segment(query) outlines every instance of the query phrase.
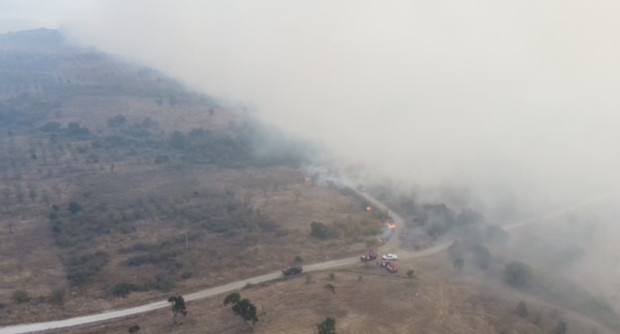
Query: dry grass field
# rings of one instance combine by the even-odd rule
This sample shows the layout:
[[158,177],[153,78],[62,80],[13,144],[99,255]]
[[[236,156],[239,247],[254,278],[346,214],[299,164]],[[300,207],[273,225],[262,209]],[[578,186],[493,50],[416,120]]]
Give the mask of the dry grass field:
[[[114,191],[116,182],[124,182],[124,192],[116,195],[115,201],[126,201],[151,193],[166,192],[168,196],[186,201],[201,201],[190,196],[194,189],[228,190],[251,203],[254,208],[267,215],[286,229],[288,235],[281,237],[256,233],[232,235],[212,234],[193,229],[191,225],[178,225],[160,217],[137,221],[130,233],[111,233],[99,237],[89,250],[105,252],[112,255],[106,269],[87,286],[68,287],[60,253],[51,235],[47,219],[39,213],[28,220],[15,222],[12,233],[0,233],[0,245],[3,255],[1,264],[7,274],[0,279],[0,302],[6,305],[0,312],[4,324],[66,317],[143,303],[165,297],[169,293],[156,290],[132,293],[124,298],[114,297],[111,291],[115,284],[125,282],[138,285],[155,277],[159,271],[157,266],[147,264],[135,267],[123,265],[131,255],[121,251],[136,244],[156,244],[170,240],[180,240],[176,248],[183,252],[175,259],[182,263],[188,277],[176,282],[172,292],[181,293],[224,283],[230,280],[271,272],[291,263],[299,255],[305,262],[316,262],[356,254],[366,248],[366,243],[342,240],[318,241],[309,235],[311,222],[315,220],[329,223],[340,220],[370,219],[357,203],[332,189],[305,185],[301,171],[285,167],[275,167],[270,169],[246,169],[242,170],[199,168],[183,172],[116,172],[106,180],[95,179],[92,185],[80,188],[94,187],[103,191],[106,187]],[[18,304],[10,300],[16,289],[27,291],[31,298],[29,302]],[[63,303],[51,303],[48,298],[59,288],[66,290]],[[188,236],[188,244],[184,243],[185,232]]]
[[[187,304],[188,314],[185,319],[176,319],[181,323],[173,324],[172,312],[168,308],[117,322],[75,329],[67,333],[102,334],[127,332],[128,328],[136,324],[140,326],[140,333],[220,333],[224,334],[243,333],[316,333],[316,325],[328,317],[335,317],[337,333],[439,333],[454,334],[539,333],[551,333],[559,320],[566,321],[568,333],[590,333],[609,334],[613,332],[597,325],[590,320],[556,306],[541,302],[532,297],[504,288],[500,282],[482,281],[475,275],[453,270],[445,254],[439,254],[433,257],[398,263],[400,269],[397,274],[389,274],[373,264],[363,264],[333,272],[335,277],[332,281],[328,272],[319,272],[240,290],[241,297],[249,299],[257,306],[259,321],[252,329],[233,314],[229,307],[222,304],[225,295]],[[517,303],[522,300],[527,303],[529,315],[521,318],[515,311]],[[411,268],[417,273],[411,280],[404,273]],[[324,287],[331,283],[335,288],[335,294]]]

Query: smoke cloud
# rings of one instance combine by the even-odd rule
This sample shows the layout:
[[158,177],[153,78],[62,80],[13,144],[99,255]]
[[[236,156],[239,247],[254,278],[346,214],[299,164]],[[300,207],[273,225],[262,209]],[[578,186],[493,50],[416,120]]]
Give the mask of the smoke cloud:
[[209,95],[244,102],[262,118],[292,133],[328,145],[341,163],[372,166],[373,171],[406,185],[435,186],[450,184],[467,187],[489,198],[508,193],[550,202],[562,199],[574,199],[617,188],[620,180],[617,170],[619,160],[620,96],[620,2],[608,0],[564,0],[500,2],[489,0],[428,2],[419,0],[381,2],[366,0],[314,1],[245,0],[203,1],[112,0],[91,3],[63,18],[61,27],[76,40],[154,67]]

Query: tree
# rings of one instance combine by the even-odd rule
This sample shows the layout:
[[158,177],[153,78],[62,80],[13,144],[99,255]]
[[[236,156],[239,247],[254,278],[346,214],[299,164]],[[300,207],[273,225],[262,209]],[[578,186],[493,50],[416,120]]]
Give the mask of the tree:
[[414,270],[408,270],[406,274],[408,275],[406,276],[410,279],[413,278],[414,274]]
[[233,304],[232,310],[235,315],[240,316],[247,324],[247,321],[252,320],[252,325],[259,321],[256,312],[256,307],[251,303],[249,299],[241,299],[240,293],[234,292],[227,296],[224,300],[224,305]]
[[475,263],[482,269],[485,270],[489,267],[491,260],[492,257],[490,252],[486,246],[479,244],[475,245],[472,249],[473,250]]
[[505,272],[506,281],[514,287],[519,288],[524,288],[528,286],[531,282],[533,277],[531,268],[527,265],[519,261],[513,261],[506,265]]
[[185,317],[187,313],[185,305],[184,298],[181,296],[173,296],[168,299],[168,300],[172,305],[173,319],[174,320],[179,313],[183,315]]
[[330,232],[327,226],[324,224],[320,222],[313,221],[311,224],[311,235],[319,239],[324,240],[329,238],[330,236]]
[[224,299],[224,305],[232,304],[236,304],[241,298],[240,299],[240,294],[236,292],[234,292],[230,294]]
[[330,291],[335,294],[336,290],[335,286],[330,283],[329,283],[325,285],[324,288]]
[[247,324],[247,321],[252,320],[253,325],[258,322],[258,318],[256,314],[256,306],[251,303],[249,299],[243,299],[239,301],[232,307],[234,314],[240,316]]
[[117,115],[117,116],[111,118],[107,120],[107,123],[108,127],[120,127],[124,126],[127,122],[127,120],[125,116],[121,115]]
[[57,288],[52,291],[48,299],[49,301],[53,303],[62,304],[64,301],[65,294],[66,292],[64,288]]
[[516,311],[519,316],[523,318],[527,317],[529,313],[527,307],[526,303],[524,301],[520,301],[517,306]]
[[75,214],[80,211],[82,210],[82,208],[80,204],[74,201],[71,201],[69,205],[69,212],[70,210],[71,214]]
[[297,264],[299,264],[303,263],[303,260],[299,255],[294,258],[294,262]]
[[328,318],[317,326],[318,332],[318,334],[336,334],[335,323],[336,323],[335,319],[328,317]]
[[28,293],[24,290],[19,289],[21,290],[17,290],[12,294],[12,298],[15,303],[24,303],[30,301],[30,297]]

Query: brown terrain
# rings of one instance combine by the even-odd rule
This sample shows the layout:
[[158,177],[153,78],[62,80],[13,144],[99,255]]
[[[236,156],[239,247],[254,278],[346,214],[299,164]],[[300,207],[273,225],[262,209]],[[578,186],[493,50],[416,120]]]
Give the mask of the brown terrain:
[[[504,287],[501,283],[481,280],[476,274],[454,271],[445,252],[431,257],[398,262],[399,272],[391,275],[371,262],[336,271],[307,274],[259,286],[253,286],[239,291],[243,298],[248,298],[257,306],[259,322],[252,327],[233,314],[229,307],[222,304],[225,295],[204,300],[187,303],[188,317],[179,316],[174,324],[171,309],[164,309],[112,323],[79,328],[64,333],[104,334],[126,332],[130,326],[138,325],[142,333],[316,333],[316,326],[327,317],[335,317],[337,333],[551,333],[560,319],[567,323],[568,333],[614,333],[589,319],[551,304],[545,303],[532,296],[519,293]],[[525,301],[529,312],[528,316],[520,317],[515,310],[519,301]],[[415,274],[411,279],[405,274],[409,270],[414,270]],[[335,287],[334,292],[326,288],[327,283]],[[329,278],[332,272],[335,279]]]

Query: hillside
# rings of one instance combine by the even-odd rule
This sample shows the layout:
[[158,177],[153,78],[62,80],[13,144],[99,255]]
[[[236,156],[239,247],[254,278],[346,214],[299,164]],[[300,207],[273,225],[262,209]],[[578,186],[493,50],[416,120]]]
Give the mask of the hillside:
[[[245,113],[207,96],[196,93],[160,73],[71,43],[56,31],[43,29],[0,35],[0,252],[4,255],[0,261],[0,324],[56,319],[159,299],[165,296],[277,269],[299,257],[306,261],[316,261],[344,254],[355,254],[375,240],[367,227],[381,224],[352,199],[335,190],[306,184],[301,169],[307,147],[270,127],[261,124]],[[319,242],[309,234],[311,221],[346,224],[354,233],[347,239]]]
[[[196,92],[160,72],[73,43],[57,31],[44,29],[0,35],[0,254],[0,326],[72,317],[149,303],[242,279],[273,272],[293,263],[312,263],[355,255],[379,244],[378,236],[387,217],[352,190],[335,188],[328,168],[307,165],[311,146],[253,118],[245,109]],[[413,252],[445,243],[448,250],[424,259],[398,261],[399,273],[390,275],[370,262],[331,272],[312,273],[243,289],[241,294],[257,303],[260,319],[254,333],[316,333],[316,325],[327,317],[335,317],[339,333],[562,333],[561,324],[568,324],[568,333],[613,333],[607,327],[620,328],[615,308],[619,295],[613,276],[597,277],[619,263],[616,256],[599,269],[586,250],[595,249],[598,243],[589,226],[593,218],[570,210],[515,231],[503,229],[523,214],[511,207],[500,219],[460,204],[456,194],[451,202],[424,202],[413,193],[400,193],[396,186],[365,185],[366,190],[405,218],[386,251]],[[174,326],[169,308],[114,322],[73,329],[73,333],[119,333],[138,323],[142,333],[244,333],[252,331],[221,304],[224,295],[188,303],[189,316]],[[508,265],[516,262],[521,275],[512,283]],[[605,283],[605,290],[593,289],[595,279]],[[570,275],[581,268],[589,268],[589,275]],[[520,301],[527,304],[528,312],[516,311]],[[611,253],[599,244],[599,253]],[[609,221],[618,215],[612,210]]]

